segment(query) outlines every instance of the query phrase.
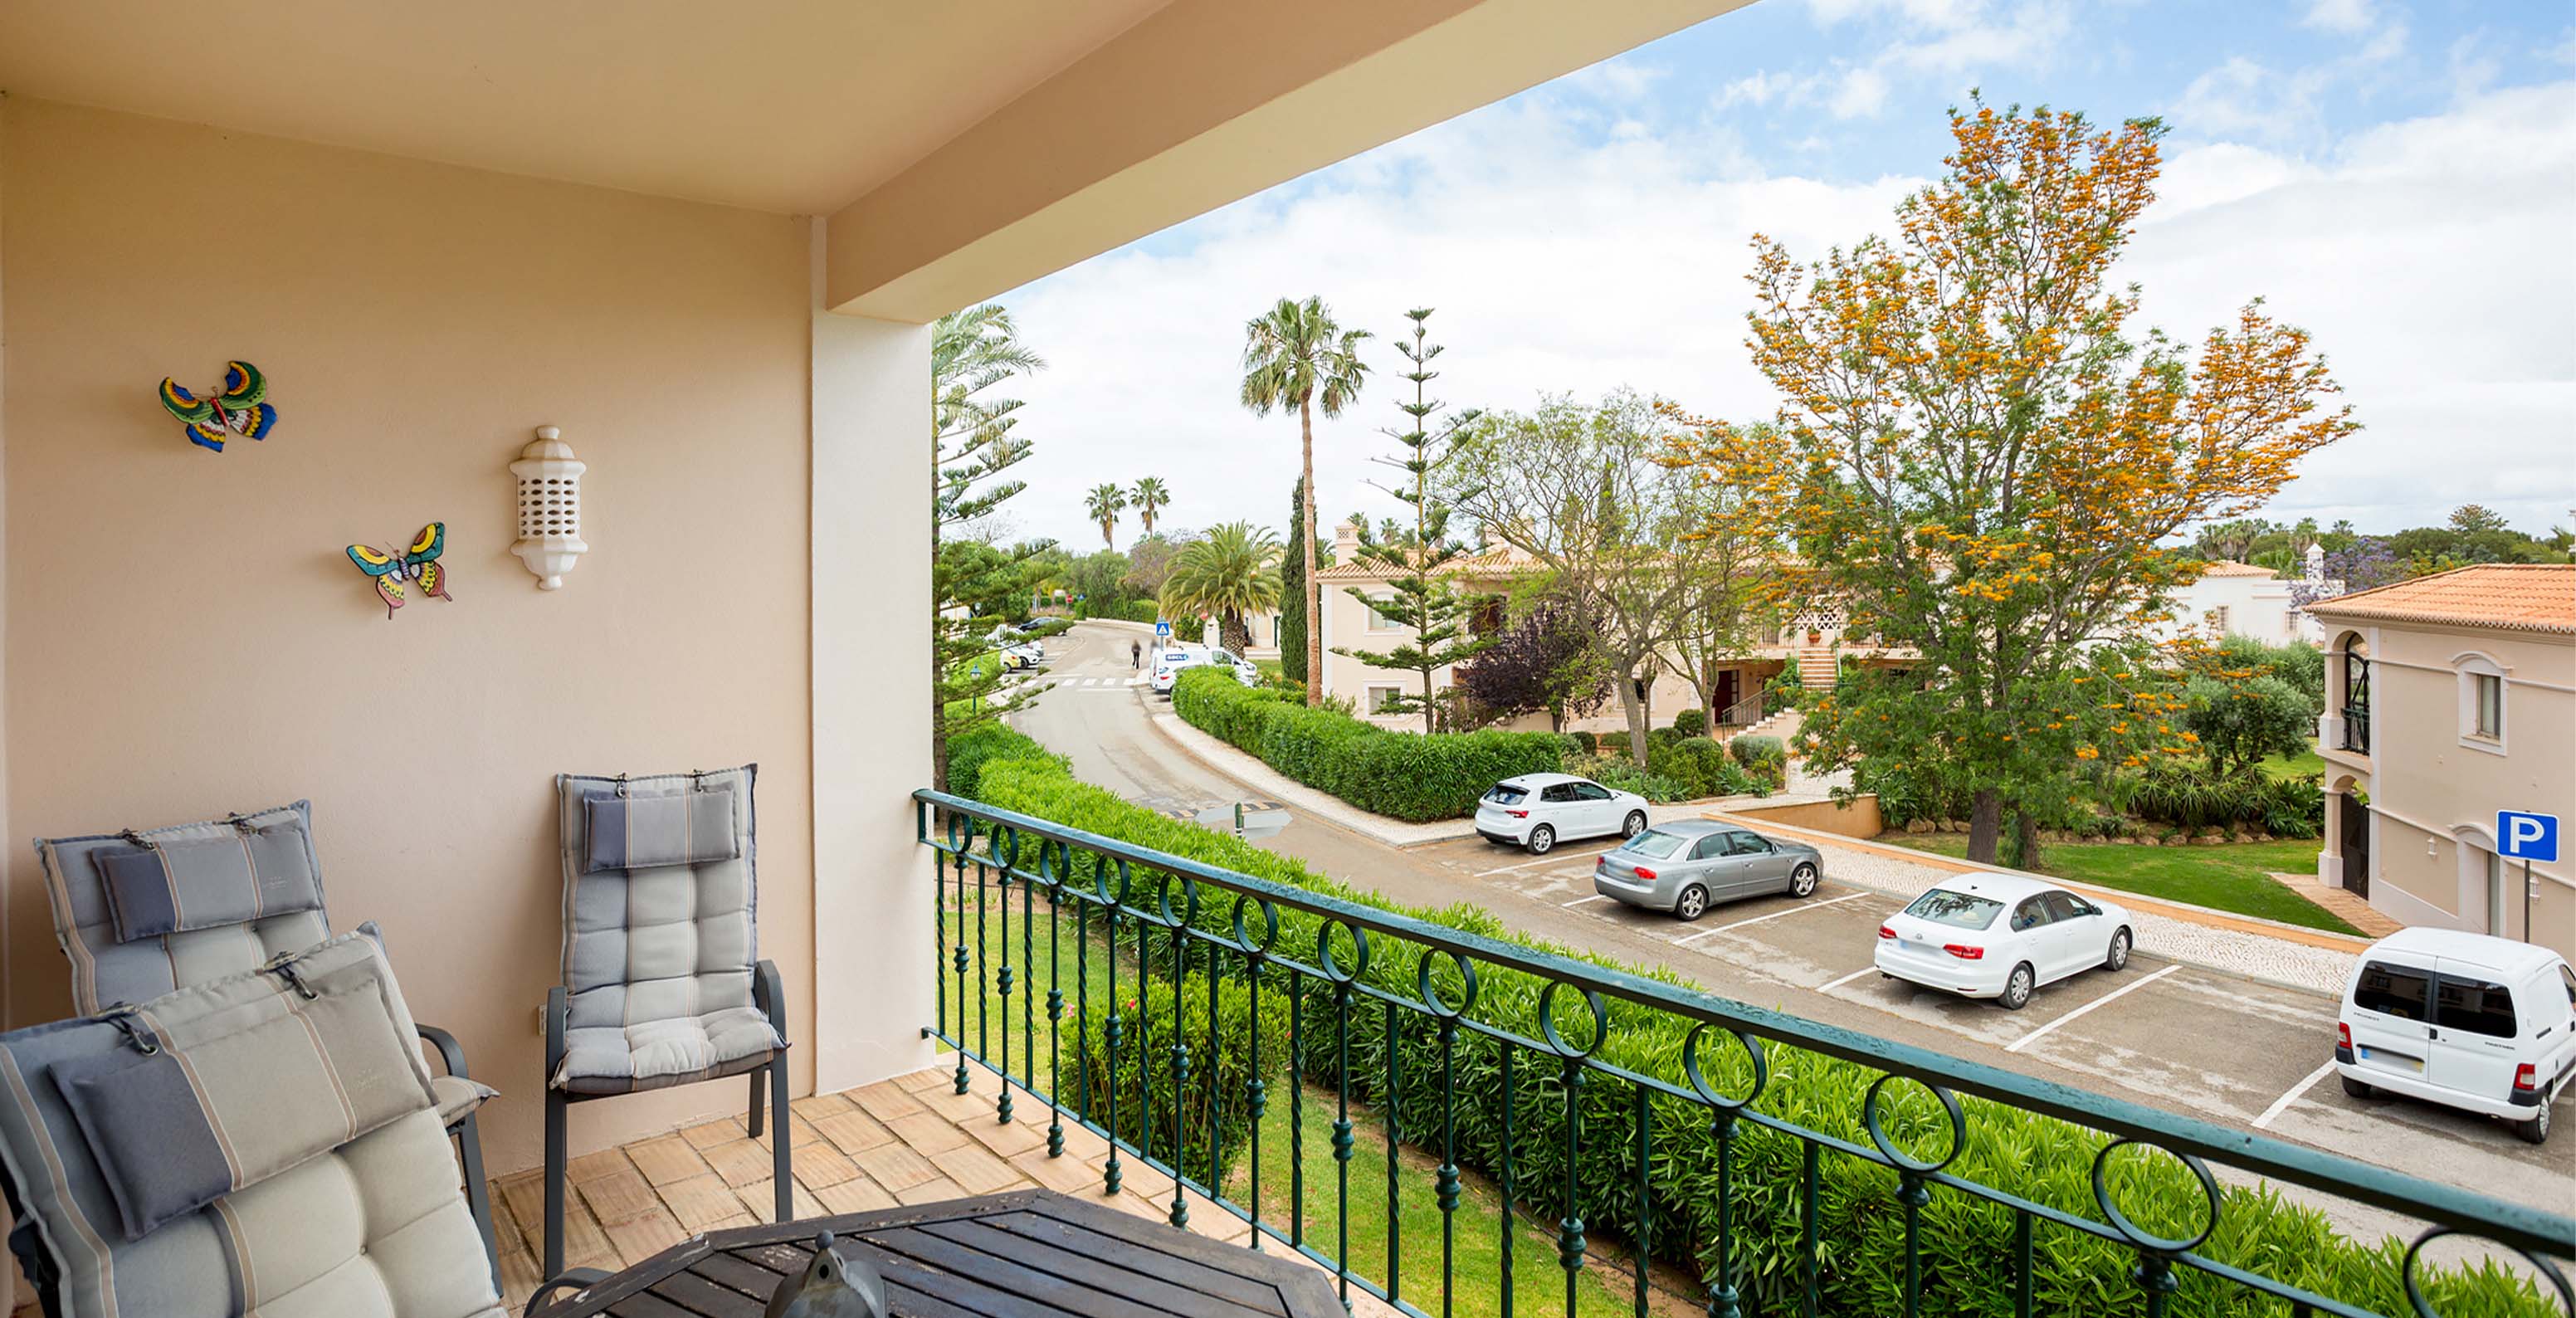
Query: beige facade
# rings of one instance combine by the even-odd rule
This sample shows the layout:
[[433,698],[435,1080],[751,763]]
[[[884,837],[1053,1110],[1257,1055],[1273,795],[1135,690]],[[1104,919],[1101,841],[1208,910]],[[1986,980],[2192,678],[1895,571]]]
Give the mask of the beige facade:
[[[927,672],[927,617],[928,319],[1233,199],[1733,7],[1733,0],[1316,1],[1284,28],[1229,0],[884,7],[795,0],[711,22],[704,7],[654,0],[598,10],[469,0],[441,6],[202,4],[179,16],[64,0],[0,7],[0,830],[19,838],[174,823],[309,796],[334,920],[381,924],[414,1009],[457,1032],[499,1098],[481,1117],[493,1172],[536,1163],[541,1085],[535,1008],[556,976],[560,879],[552,856],[551,775],[760,764],[760,950],[785,972],[796,1088],[841,1089],[927,1063],[933,893],[908,794],[928,778]],[[585,555],[562,591],[542,593],[509,549],[516,492],[508,464],[538,425],[557,425],[585,460]],[[69,999],[32,853],[22,845],[0,873],[0,1015],[13,1027],[61,1015]],[[161,376],[203,386],[236,357],[267,371],[277,433],[217,454],[190,446],[152,397]],[[389,622],[341,546],[402,536],[442,519],[454,601],[417,600]],[[739,1106],[740,1086],[708,1084],[586,1106],[573,1125],[575,1153]],[[268,77],[209,66],[208,33],[257,33]]]
[[[2535,864],[2527,887],[2520,862],[2498,859],[2497,811],[2537,811],[2576,823],[2576,567],[2467,569],[2312,606],[2328,635],[2327,704],[2317,747],[2327,763],[2326,843],[2319,860],[2320,879],[2363,894],[2374,907],[2401,921],[2536,941],[2576,957],[2576,865]],[[2535,586],[2567,597],[2564,610],[2513,604]]]

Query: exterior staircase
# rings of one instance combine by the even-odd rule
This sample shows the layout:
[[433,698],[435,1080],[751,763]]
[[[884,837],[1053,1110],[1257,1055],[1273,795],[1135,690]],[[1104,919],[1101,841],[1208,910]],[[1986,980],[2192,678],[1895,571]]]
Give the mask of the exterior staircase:
[[1779,738],[1785,743],[1802,727],[1802,713],[1795,708],[1781,710],[1760,721],[1729,734],[1728,740],[1745,736],[1769,736]]
[[1836,652],[1831,646],[1803,646],[1796,651],[1796,665],[1802,687],[1811,690],[1830,690],[1835,685],[1838,674],[1838,661]]

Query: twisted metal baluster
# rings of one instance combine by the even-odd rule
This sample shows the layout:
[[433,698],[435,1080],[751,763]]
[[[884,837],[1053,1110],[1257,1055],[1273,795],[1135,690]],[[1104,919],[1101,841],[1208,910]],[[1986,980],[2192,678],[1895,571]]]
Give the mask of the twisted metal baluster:
[[1302,1017],[1302,1003],[1306,994],[1294,971],[1287,971],[1290,1006],[1290,1038],[1292,1061],[1290,1112],[1291,1142],[1291,1245],[1303,1247],[1304,1242],[1303,1118],[1307,1042]]
[[1335,992],[1337,1048],[1337,1114],[1332,1126],[1331,1143],[1336,1166],[1337,1194],[1337,1245],[1336,1270],[1339,1292],[1345,1306],[1349,1308],[1349,1167],[1354,1148],[1353,1125],[1349,1118],[1350,1064],[1348,1019],[1353,987],[1349,981],[1338,981]]
[[[1085,895],[1077,895],[1074,902],[1077,914],[1077,973],[1076,982],[1077,1054],[1077,1095],[1079,1120],[1088,1123],[1091,1118],[1091,1063],[1088,1006],[1088,922],[1090,903]],[[1093,856],[1095,875],[1099,857]]]
[[[1188,1216],[1184,1187],[1188,1164],[1184,1125],[1188,1105],[1187,1098],[1191,1058],[1181,1014],[1186,995],[1187,941],[1183,936],[1186,919],[1170,929],[1173,1019],[1171,1034],[1171,1065],[1173,1081],[1172,1158],[1174,1188],[1169,1220],[1172,1226],[1186,1229]],[[1170,916],[1167,879],[1165,915]],[[1212,1047],[1209,1055],[1212,1068],[1215,1055]],[[1194,907],[1194,892],[1187,901]]]
[[[947,1035],[949,1031],[947,979],[937,968],[947,953],[947,932],[945,926],[945,884],[947,853],[939,852],[934,859],[933,941],[934,953],[932,964],[936,1003],[937,1035]],[[925,845],[936,845],[929,842],[934,813],[928,803],[916,803],[916,826],[918,839]]]
[[1062,1121],[1061,1034],[1065,1002],[1061,986],[1061,921],[1064,874],[1061,868],[1050,868],[1051,861],[1058,858],[1042,842],[1040,854],[1041,875],[1050,876],[1049,898],[1050,932],[1049,989],[1047,1001],[1050,1077],[1048,1104],[1050,1118],[1047,1140],[1047,1157],[1054,1158],[1062,1156],[1065,1141]]
[[1153,964],[1150,947],[1152,920],[1141,911],[1134,917],[1136,932],[1136,1010],[1135,1015],[1139,1121],[1136,1139],[1138,1160],[1148,1167],[1152,1166],[1153,1115],[1151,1109],[1150,1076],[1152,1052],[1150,1042],[1150,977]]
[[[1023,879],[1020,883],[1022,898],[1022,957],[1020,974],[1023,1021],[1023,1089],[1034,1099],[1038,1097],[1035,1081],[1036,1028],[1037,996],[1035,992],[1034,911],[1036,879]],[[1042,873],[1045,865],[1044,841],[1040,839],[1039,869]]]
[[1634,1310],[1636,1318],[1646,1318],[1648,1307],[1648,1264],[1651,1257],[1650,1219],[1650,1120],[1649,1091],[1644,1085],[1633,1085],[1636,1102],[1636,1174],[1637,1216],[1633,1253],[1636,1275]]
[[1582,1061],[1578,1056],[1564,1060],[1562,1082],[1566,1128],[1563,1188],[1563,1213],[1559,1225],[1559,1263],[1565,1273],[1566,1318],[1574,1316],[1579,1273],[1584,1265],[1587,1246],[1584,1219],[1580,1216],[1576,1198],[1581,1126],[1580,1095],[1585,1079]]
[[1400,1303],[1399,1172],[1401,1165],[1397,1147],[1400,1136],[1398,1111],[1401,1099],[1400,1049],[1397,1045],[1395,1003],[1391,997],[1384,1002],[1384,1032],[1388,1087],[1383,1097],[1387,1210],[1386,1237],[1386,1292],[1389,1303]]
[[1219,1149],[1218,1094],[1221,1082],[1219,1022],[1219,948],[1213,940],[1206,945],[1207,1020],[1207,1069],[1202,1085],[1204,1098],[1203,1129],[1207,1147],[1207,1170],[1205,1185],[1212,1201],[1221,1201],[1223,1180]]
[[[974,964],[977,984],[976,1057],[980,1059],[990,1054],[988,1031],[991,1004],[985,993],[987,968],[989,964],[987,895],[988,883],[988,865],[981,856],[975,860],[975,935]],[[957,1077],[958,1093],[967,1093],[967,1072],[962,1054]]]
[[1123,1004],[1118,993],[1118,921],[1127,885],[1127,864],[1122,858],[1119,862],[1120,879],[1118,891],[1106,907],[1109,1005],[1105,1032],[1105,1045],[1108,1051],[1107,1094],[1109,1153],[1104,1168],[1104,1193],[1111,1195],[1118,1194],[1123,1177],[1118,1151],[1120,1141],[1119,1096],[1122,1080],[1120,1056],[1123,1039]]
[[1502,1098],[1500,1131],[1502,1171],[1501,1186],[1500,1272],[1500,1318],[1512,1318],[1516,1287],[1513,1241],[1514,1231],[1513,1208],[1516,1196],[1513,1172],[1513,1116],[1516,1105],[1516,1093],[1513,1075],[1513,1050],[1509,1042],[1497,1037]]
[[1708,1318],[1742,1318],[1738,1292],[1734,1282],[1733,1255],[1733,1192],[1735,1116],[1731,1110],[1719,1109],[1712,1120],[1712,1131],[1719,1146],[1719,1212],[1717,1262],[1708,1289]]
[[1451,1318],[1453,1310],[1454,1272],[1454,1215],[1461,1198],[1459,1169],[1456,1162],[1454,1111],[1456,1094],[1455,1061],[1457,1022],[1454,1017],[1442,1017],[1439,1026],[1442,1074],[1442,1160],[1437,1172],[1436,1198],[1442,1226],[1442,1318]]
[[[998,1059],[999,1095],[996,1107],[997,1124],[1009,1125],[1013,1108],[1008,1020],[1015,983],[1015,968],[1008,958],[1011,950],[1010,895],[1014,880],[1008,856],[996,868],[999,893],[1001,961],[996,972],[995,989],[1001,1016],[1001,1040]],[[1016,850],[1015,837],[1011,849]]]
[[1252,1227],[1250,1245],[1256,1252],[1262,1248],[1260,1176],[1261,1156],[1261,1134],[1266,1105],[1261,1028],[1261,993],[1264,957],[1261,952],[1247,953],[1251,1011],[1250,1022],[1250,1055],[1253,1061],[1247,1080],[1247,1102],[1251,1135],[1249,1185],[1247,1208]]
[[966,1018],[969,1000],[966,985],[971,953],[965,942],[965,926],[967,909],[966,878],[975,827],[974,821],[967,820],[962,835],[957,836],[958,848],[954,854],[957,895],[955,943],[953,949],[953,962],[958,1010],[955,1038],[957,1062],[953,1078],[954,1093],[961,1095],[969,1092],[969,1075],[967,1067]]

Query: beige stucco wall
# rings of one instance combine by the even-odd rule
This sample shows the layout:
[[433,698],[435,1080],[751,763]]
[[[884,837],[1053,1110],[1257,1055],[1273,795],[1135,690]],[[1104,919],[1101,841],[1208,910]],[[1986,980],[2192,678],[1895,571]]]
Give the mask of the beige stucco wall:
[[[2498,809],[2541,811],[2576,824],[2576,644],[2565,638],[2517,632],[2344,623],[2328,618],[2327,635],[2336,649],[2345,633],[2358,631],[2372,655],[2370,756],[2327,750],[2329,791],[2348,780],[2368,794],[2371,813],[2371,903],[2401,921],[2524,937],[2520,862],[2506,865],[2502,926],[2490,926],[2482,857],[2495,849],[2494,824]],[[2470,744],[2462,736],[2460,664],[2482,655],[2506,674],[2505,734],[2501,748]],[[2535,940],[2576,955],[2576,865],[2537,865],[2530,928]],[[2340,660],[2329,676],[2330,705],[2340,700]],[[2339,874],[2331,853],[2320,868]],[[2330,830],[2327,851],[2339,850]]]
[[[59,1016],[69,999],[27,836],[155,825],[310,796],[334,922],[379,921],[416,1013],[461,1034],[479,1075],[505,1092],[482,1123],[495,1173],[537,1162],[540,1120],[536,1007],[557,975],[559,879],[551,854],[550,776],[560,770],[649,771],[760,762],[761,949],[782,967],[800,1039],[814,1019],[808,660],[808,225],[793,219],[268,139],[17,99],[0,108],[5,325],[6,641],[6,1019],[15,1026]],[[563,591],[542,595],[515,557],[511,460],[533,426],[553,423],[587,460],[584,557]],[[189,445],[152,397],[160,376],[209,384],[233,355],[266,369],[281,419],[274,437],[217,455]],[[407,536],[428,520],[445,520],[454,603],[418,600],[390,622],[341,547]],[[576,1108],[576,1149],[740,1105],[742,1086],[724,1083]]]

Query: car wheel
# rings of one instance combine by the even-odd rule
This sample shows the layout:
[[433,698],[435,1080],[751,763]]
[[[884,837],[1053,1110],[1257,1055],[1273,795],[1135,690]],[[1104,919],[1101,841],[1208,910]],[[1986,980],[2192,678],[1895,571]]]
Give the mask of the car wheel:
[[1545,824],[1534,827],[1528,834],[1524,846],[1529,853],[1535,855],[1543,855],[1552,849],[1556,840],[1553,828]]
[[2551,1121],[2551,1104],[2545,1099],[2532,1118],[2515,1126],[2515,1133],[2527,1142],[2536,1145],[2544,1144],[2548,1137]]
[[2116,971],[2124,969],[2129,960],[2133,942],[2131,932],[2124,927],[2113,934],[2103,966],[2105,970]]
[[1705,888],[1697,884],[1690,884],[1679,894],[1673,912],[1679,920],[1686,923],[1696,921],[1704,914],[1708,906],[1708,894]]
[[1633,838],[1645,830],[1647,823],[1646,814],[1641,811],[1632,811],[1625,818],[1621,834],[1622,838]]
[[2378,1091],[2371,1085],[2348,1076],[2341,1076],[2342,1088],[2348,1096],[2359,1099],[2367,1099],[2375,1097]]
[[1792,896],[1803,899],[1812,895],[1817,888],[1820,876],[1817,866],[1811,863],[1800,863],[1792,872],[1789,891]]
[[2016,966],[2011,973],[1998,1001],[2005,1009],[2017,1011],[2023,1008],[2029,1001],[2035,987],[2035,971],[2027,962]]

